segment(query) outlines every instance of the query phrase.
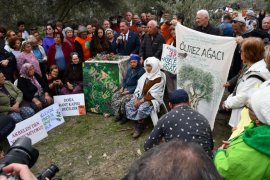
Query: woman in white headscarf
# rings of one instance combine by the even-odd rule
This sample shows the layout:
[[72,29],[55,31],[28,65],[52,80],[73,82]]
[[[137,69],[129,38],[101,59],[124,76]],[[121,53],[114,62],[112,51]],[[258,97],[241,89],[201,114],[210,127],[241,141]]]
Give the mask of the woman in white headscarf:
[[126,104],[126,113],[127,119],[134,120],[135,122],[135,131],[133,135],[133,139],[139,137],[142,133],[144,128],[143,123],[144,119],[150,116],[152,110],[159,111],[160,104],[163,102],[163,97],[165,82],[166,80],[164,74],[160,70],[162,66],[160,60],[154,57],[150,57],[145,60],[144,65],[146,73],[138,80],[138,84],[136,89],[134,93],[134,98]]

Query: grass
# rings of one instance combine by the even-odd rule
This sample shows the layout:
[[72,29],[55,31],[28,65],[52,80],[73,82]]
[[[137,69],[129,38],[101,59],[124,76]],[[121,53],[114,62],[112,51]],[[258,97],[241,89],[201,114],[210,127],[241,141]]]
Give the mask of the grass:
[[[49,132],[49,136],[34,146],[39,150],[40,154],[38,161],[32,169],[33,173],[37,173],[48,167],[51,163],[55,163],[61,169],[57,176],[62,177],[63,180],[75,180],[108,179],[120,179],[126,175],[133,161],[139,157],[144,152],[143,147],[144,141],[148,136],[153,127],[150,120],[146,125],[146,129],[143,135],[138,140],[133,140],[131,136],[133,126],[132,122],[122,126],[114,122],[112,118],[105,119],[103,116],[94,114],[89,114],[85,116],[71,117],[65,119],[65,123]],[[216,146],[220,145],[221,140],[226,139],[230,132],[227,125],[228,114],[218,114],[213,134],[216,142]]]

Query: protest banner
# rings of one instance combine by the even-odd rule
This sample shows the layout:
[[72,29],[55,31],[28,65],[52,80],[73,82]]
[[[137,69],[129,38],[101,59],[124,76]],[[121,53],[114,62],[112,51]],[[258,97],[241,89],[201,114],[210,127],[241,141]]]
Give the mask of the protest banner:
[[60,109],[64,117],[67,116],[72,116],[85,115],[86,113],[85,102],[84,98],[84,94],[70,94],[72,95],[68,95],[54,96],[54,103],[60,104],[59,105]]
[[44,109],[37,114],[39,114],[41,118],[45,128],[47,132],[64,123],[64,119],[61,111],[59,107],[59,104],[54,104]]
[[163,63],[163,70],[167,71],[173,74],[176,74],[177,72],[177,51],[175,47],[170,45],[164,44],[163,45],[163,50],[161,60]]
[[9,142],[10,145],[12,145],[18,138],[23,137],[25,136],[30,138],[32,140],[32,144],[34,144],[47,137],[48,135],[41,118],[39,113],[38,115],[38,113],[33,116],[19,123],[17,123],[15,129],[10,134],[7,138]]
[[226,83],[234,52],[236,47],[235,38],[227,37],[215,36],[203,33],[190,29],[179,24],[176,25],[176,43],[177,53],[179,54],[177,62],[177,86],[184,89],[188,92],[193,108],[197,110],[208,119],[212,129],[213,129],[215,120],[224,91],[223,83],[224,85]]

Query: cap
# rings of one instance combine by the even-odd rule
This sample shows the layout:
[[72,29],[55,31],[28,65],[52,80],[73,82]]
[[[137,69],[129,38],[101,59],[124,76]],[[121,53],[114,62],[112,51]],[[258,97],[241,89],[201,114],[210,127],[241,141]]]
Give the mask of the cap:
[[169,98],[169,102],[173,104],[177,104],[189,102],[189,97],[187,92],[183,89],[179,89],[177,90],[176,90],[170,94]]
[[242,17],[236,17],[232,20],[235,22],[242,23],[242,24],[246,24],[246,22],[244,18]]

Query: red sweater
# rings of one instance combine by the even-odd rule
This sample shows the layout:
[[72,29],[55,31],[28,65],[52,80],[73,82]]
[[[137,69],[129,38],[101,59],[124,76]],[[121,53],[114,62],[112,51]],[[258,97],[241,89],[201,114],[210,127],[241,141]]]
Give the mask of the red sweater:
[[[49,67],[56,64],[55,60],[56,48],[55,44],[53,44],[53,45],[49,47],[48,54],[48,58],[47,62],[48,66]],[[62,45],[62,49],[65,59],[66,63],[69,64],[70,64],[70,62],[72,50],[69,44],[65,42],[63,42]]]

